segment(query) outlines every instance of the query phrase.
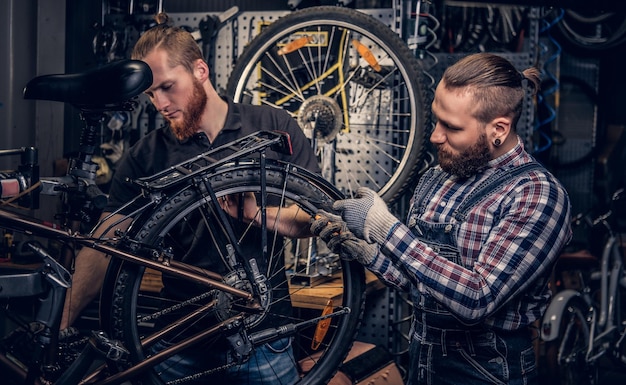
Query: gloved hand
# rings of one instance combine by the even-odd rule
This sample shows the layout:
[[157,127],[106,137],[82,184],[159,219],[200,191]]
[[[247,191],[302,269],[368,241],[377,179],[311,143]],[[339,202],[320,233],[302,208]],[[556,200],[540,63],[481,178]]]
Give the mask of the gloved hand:
[[371,263],[378,252],[378,246],[375,244],[370,244],[363,240],[356,237],[347,227],[345,223],[340,216],[320,210],[315,217],[311,225],[310,229],[312,233],[320,237],[327,245],[330,250],[339,255],[342,259],[349,260],[356,260],[362,264],[367,265]]
[[386,204],[378,194],[369,188],[362,187],[357,190],[355,198],[336,201],[333,206],[334,209],[342,212],[342,216],[348,227],[356,236],[365,240],[370,243],[383,243],[392,227],[399,221],[394,215],[389,212]]

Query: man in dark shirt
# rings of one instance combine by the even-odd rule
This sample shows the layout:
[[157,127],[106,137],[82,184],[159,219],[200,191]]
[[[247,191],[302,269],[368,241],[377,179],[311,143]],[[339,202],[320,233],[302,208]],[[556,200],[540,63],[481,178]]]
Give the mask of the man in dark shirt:
[[[153,72],[153,85],[145,92],[168,124],[147,134],[125,153],[119,164],[111,186],[108,205],[103,215],[107,215],[137,196],[140,189],[124,181],[148,176],[216,147],[259,130],[277,130],[286,132],[291,136],[294,156],[268,151],[267,158],[291,162],[314,172],[319,172],[319,166],[309,142],[293,118],[286,111],[264,106],[239,105],[218,95],[209,79],[209,69],[195,40],[188,31],[167,25],[166,15],[160,14],[160,24],[145,32],[134,47],[132,58],[146,62]],[[289,338],[257,348],[246,363],[229,369],[226,377],[218,378],[231,384],[254,384],[258,383],[291,384],[298,380],[298,375]],[[109,261],[103,254],[90,249],[84,249],[77,256],[72,288],[67,298],[61,325],[62,329],[71,325],[82,309],[99,293]],[[177,357],[174,369],[165,362],[159,376],[167,381],[203,365],[203,360],[214,360],[212,353],[199,350],[197,355]],[[204,267],[215,267],[217,256],[205,247],[201,252],[196,252],[200,245],[181,257],[185,262]],[[258,242],[241,245],[245,253],[260,254]],[[122,217],[116,214],[101,225],[100,230]],[[257,212],[244,210],[244,221],[255,222],[256,217],[247,218],[245,214]],[[126,229],[129,220],[114,228]],[[272,211],[268,209],[268,223],[272,221]],[[180,290],[170,288],[169,293],[175,295]],[[94,234],[101,235],[104,229]]]

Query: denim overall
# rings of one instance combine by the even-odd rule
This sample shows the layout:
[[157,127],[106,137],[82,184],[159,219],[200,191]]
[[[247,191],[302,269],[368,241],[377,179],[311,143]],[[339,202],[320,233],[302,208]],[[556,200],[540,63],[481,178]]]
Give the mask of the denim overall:
[[[491,330],[479,325],[470,326],[464,325],[430,295],[420,292],[414,287],[411,294],[414,306],[414,317],[412,328],[410,347],[410,363],[408,385],[429,384],[461,384],[465,385],[482,384],[524,384],[533,383],[537,375],[534,350],[531,343],[530,332],[526,329],[514,331]],[[478,185],[465,199],[453,215],[453,219],[448,223],[429,223],[420,219],[425,211],[426,203],[432,201],[433,187],[441,184],[447,175],[443,173],[432,172],[418,187],[413,197],[413,204],[407,219],[407,224],[417,238],[431,248],[439,255],[457,264],[462,265],[456,238],[460,224],[464,222],[467,214],[476,204],[490,194],[498,192],[500,187],[528,170],[540,167],[535,163],[529,163],[510,170],[499,170]],[[472,265],[463,267],[471,269]]]

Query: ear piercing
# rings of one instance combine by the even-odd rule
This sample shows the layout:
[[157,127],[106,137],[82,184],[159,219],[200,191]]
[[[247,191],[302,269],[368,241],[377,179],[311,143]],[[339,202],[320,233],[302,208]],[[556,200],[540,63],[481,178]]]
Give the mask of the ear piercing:
[[495,139],[493,143],[495,147],[496,146],[497,147],[501,145],[501,140],[499,139]]

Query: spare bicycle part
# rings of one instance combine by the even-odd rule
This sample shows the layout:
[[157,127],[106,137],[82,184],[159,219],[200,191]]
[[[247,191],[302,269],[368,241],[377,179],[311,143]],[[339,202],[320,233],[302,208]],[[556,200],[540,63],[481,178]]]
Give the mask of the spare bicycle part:
[[416,175],[424,170],[426,129],[429,107],[424,105],[421,65],[403,41],[384,23],[357,10],[330,6],[319,6],[296,11],[280,18],[265,28],[243,51],[230,75],[227,90],[236,102],[269,105],[287,110],[297,119],[315,146],[325,178],[339,188],[344,194],[349,195],[359,186],[367,186],[380,193],[387,202],[392,202],[401,196]]

